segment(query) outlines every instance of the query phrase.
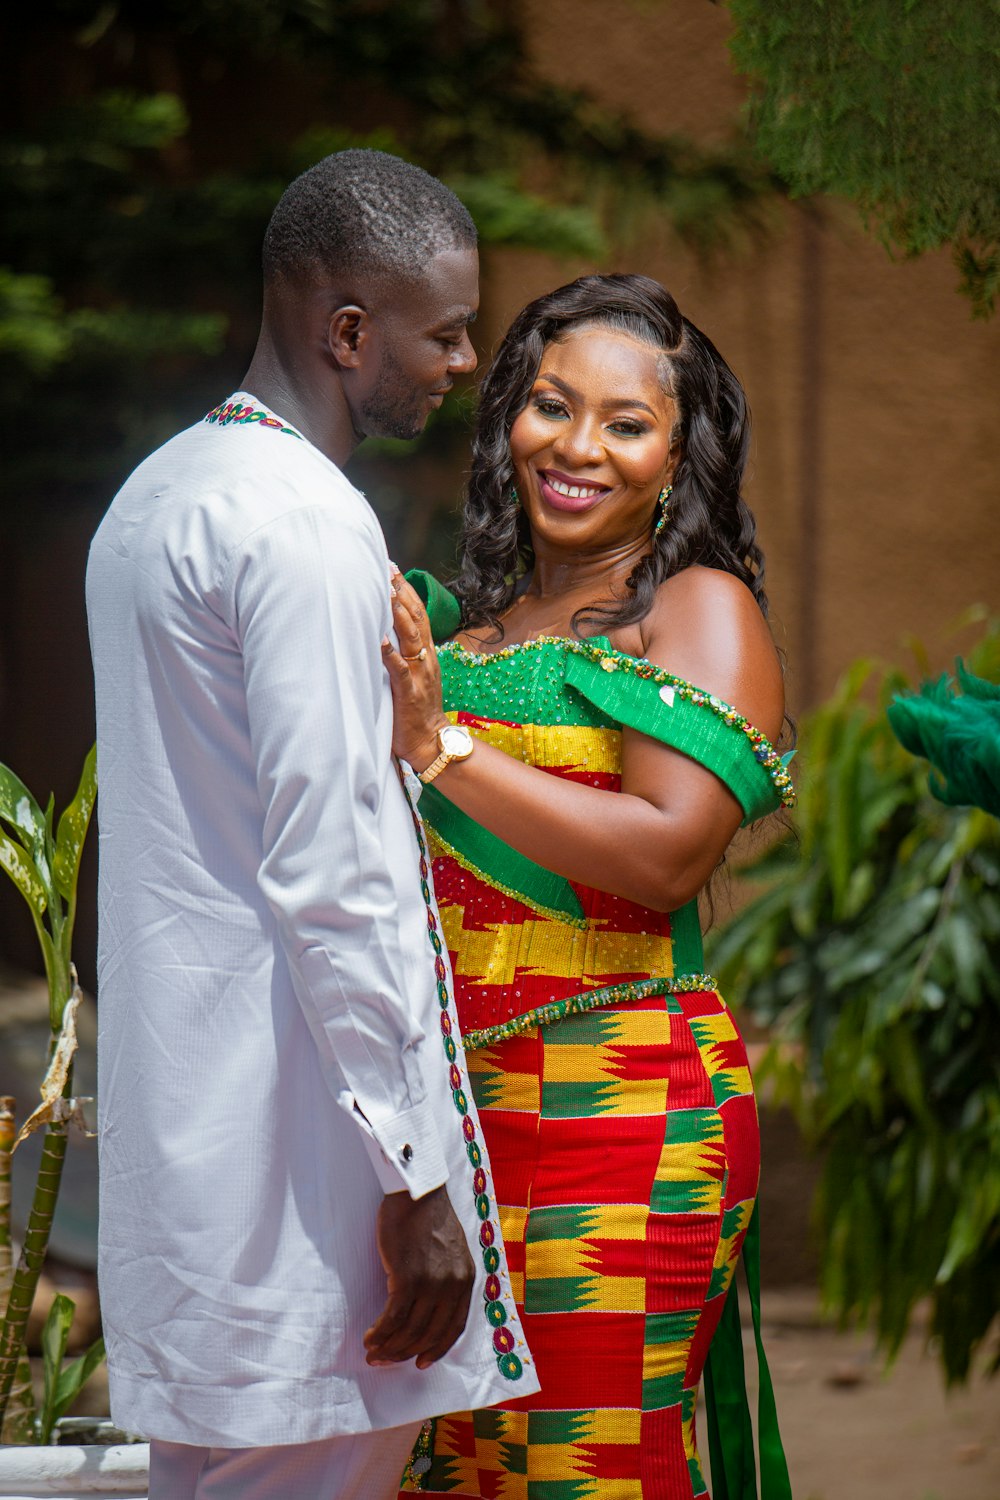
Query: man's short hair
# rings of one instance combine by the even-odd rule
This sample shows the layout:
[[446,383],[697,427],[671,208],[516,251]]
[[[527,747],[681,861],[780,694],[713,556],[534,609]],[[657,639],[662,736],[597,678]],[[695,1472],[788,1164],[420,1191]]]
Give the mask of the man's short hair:
[[471,216],[453,192],[423,169],[385,152],[368,149],[349,149],[327,156],[290,183],[273,212],[263,243],[264,284],[282,280],[297,282],[357,274],[375,282],[391,284],[420,274],[429,258],[443,251],[477,244],[477,232]]

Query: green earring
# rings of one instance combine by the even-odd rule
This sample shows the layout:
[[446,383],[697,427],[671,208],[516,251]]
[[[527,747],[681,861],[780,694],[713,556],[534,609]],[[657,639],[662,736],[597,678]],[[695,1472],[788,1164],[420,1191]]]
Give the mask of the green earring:
[[669,499],[672,493],[673,487],[668,484],[661,489],[657,502],[660,513],[653,530],[653,540],[657,538],[667,522],[669,515]]
[[520,498],[517,489],[512,483],[510,489],[510,500],[514,509],[518,509],[520,506]]

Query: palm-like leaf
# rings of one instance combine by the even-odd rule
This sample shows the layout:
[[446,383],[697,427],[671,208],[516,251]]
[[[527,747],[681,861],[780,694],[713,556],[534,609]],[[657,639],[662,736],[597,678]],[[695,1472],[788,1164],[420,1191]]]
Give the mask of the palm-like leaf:
[[[826,1298],[841,1315],[871,1318],[889,1356],[900,1346],[917,1302],[928,1298],[946,1378],[963,1379],[1000,1303],[1000,825],[981,811],[944,807],[930,795],[925,769],[894,738],[884,710],[902,682],[863,663],[848,675],[834,699],[803,724],[797,834],[776,844],[746,872],[758,894],[710,940],[710,964],[734,999],[775,1030],[768,1070],[825,1156],[817,1206]],[[996,667],[1000,628],[989,630],[972,663],[979,671]]]

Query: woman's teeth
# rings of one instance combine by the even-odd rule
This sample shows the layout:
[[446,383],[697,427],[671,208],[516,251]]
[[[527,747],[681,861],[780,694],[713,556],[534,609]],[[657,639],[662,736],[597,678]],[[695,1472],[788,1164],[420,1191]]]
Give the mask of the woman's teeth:
[[555,492],[569,498],[591,498],[602,492],[602,487],[577,486],[571,485],[547,476],[546,481]]

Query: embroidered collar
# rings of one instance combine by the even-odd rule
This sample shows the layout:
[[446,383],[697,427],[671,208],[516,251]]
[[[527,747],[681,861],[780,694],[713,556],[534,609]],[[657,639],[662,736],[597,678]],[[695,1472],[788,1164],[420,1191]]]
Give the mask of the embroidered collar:
[[205,423],[227,426],[231,424],[244,425],[254,424],[304,440],[301,433],[264,407],[236,396],[228,399],[208,413],[204,419]]

